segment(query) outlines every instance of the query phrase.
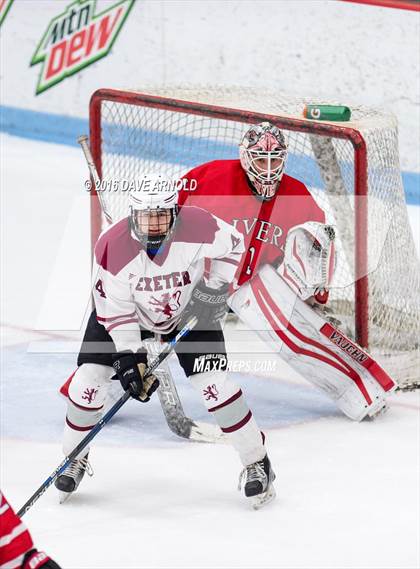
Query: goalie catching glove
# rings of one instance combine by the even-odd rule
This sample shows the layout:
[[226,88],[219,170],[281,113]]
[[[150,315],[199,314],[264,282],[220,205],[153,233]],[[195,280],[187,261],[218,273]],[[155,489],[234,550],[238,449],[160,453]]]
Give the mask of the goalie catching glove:
[[190,301],[183,314],[184,321],[187,321],[190,317],[195,316],[198,321],[196,328],[206,330],[210,330],[214,328],[216,323],[223,318],[228,310],[227,301],[229,294],[229,285],[226,284],[217,289],[209,287],[205,284],[204,279],[198,283],[193,291]]
[[159,387],[159,380],[152,374],[144,378],[147,364],[147,353],[144,348],[140,348],[136,353],[128,350],[113,354],[113,366],[116,373],[116,378],[120,381],[122,386],[125,391],[129,391],[131,396],[135,399],[142,402],[148,402],[152,393]]

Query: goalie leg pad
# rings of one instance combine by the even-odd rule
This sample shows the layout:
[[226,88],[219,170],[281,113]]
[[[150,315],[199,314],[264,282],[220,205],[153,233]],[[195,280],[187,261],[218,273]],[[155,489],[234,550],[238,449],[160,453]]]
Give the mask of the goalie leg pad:
[[315,312],[293,292],[273,267],[266,265],[261,270],[258,275],[239,289],[229,300],[229,304],[242,321],[259,334],[281,358],[286,361],[308,380],[328,394],[345,414],[358,422],[368,415],[374,415],[385,403],[385,393],[395,389],[395,383],[377,363],[365,352]]
[[[93,364],[83,364],[76,371],[72,377],[68,390],[66,422],[64,432],[63,450],[66,455],[81,441],[90,429],[92,429],[102,416],[104,404],[111,378],[114,373],[113,369],[108,366]],[[82,455],[86,454],[85,448]]]
[[238,385],[232,381],[226,371],[208,372],[195,374],[189,377],[192,384],[201,396],[203,402],[207,409],[214,417],[221,430],[227,435],[231,443],[239,454],[242,462],[246,466],[263,459],[266,454],[264,443],[264,436],[260,431],[246,402],[242,392]]

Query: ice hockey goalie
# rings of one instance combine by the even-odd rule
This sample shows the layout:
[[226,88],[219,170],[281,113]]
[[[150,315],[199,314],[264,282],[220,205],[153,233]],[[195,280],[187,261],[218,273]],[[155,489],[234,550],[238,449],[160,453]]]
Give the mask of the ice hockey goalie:
[[268,343],[275,352],[308,380],[327,393],[347,416],[358,422],[367,416],[373,417],[386,408],[385,395],[396,388],[395,383],[371,357],[316,311],[305,301],[328,290],[334,270],[334,227],[313,221],[290,230],[286,242],[284,260],[277,269],[267,263],[256,276],[241,287],[230,299],[229,304],[239,317]]

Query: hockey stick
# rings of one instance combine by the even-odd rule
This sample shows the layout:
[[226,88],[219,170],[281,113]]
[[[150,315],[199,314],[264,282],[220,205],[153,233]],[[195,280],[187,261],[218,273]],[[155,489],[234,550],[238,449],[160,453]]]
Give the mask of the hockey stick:
[[[199,442],[207,442],[212,443],[225,442],[226,436],[217,425],[199,421],[194,421],[186,416],[170,370],[169,369],[166,361],[157,369],[155,373],[159,380],[159,387],[157,391],[162,409],[169,428],[178,436]],[[143,341],[149,356],[153,357],[157,355],[157,346],[159,345],[160,335],[155,335],[157,339],[147,339]]]
[[111,214],[109,213],[107,205],[100,188],[101,181],[98,174],[90,149],[88,142],[88,135],[82,135],[78,137],[78,142],[81,146],[92,178],[94,184],[94,188],[98,196],[102,210],[106,218],[107,222],[111,224],[113,223]]
[[[53,483],[56,479],[67,467],[72,460],[76,458],[79,454],[92,440],[111,419],[126,402],[130,397],[129,391],[126,391],[103,417],[99,421],[80,443],[70,453],[27,501],[19,511],[17,515],[21,517],[25,514]],[[146,377],[153,373],[163,361],[172,351],[175,345],[187,334],[193,329],[197,322],[196,317],[192,317],[187,323],[150,364],[146,369],[144,377]]]
[[160,401],[168,426],[176,435],[199,442],[216,443],[222,443],[226,441],[226,436],[217,425],[200,421],[194,421],[186,416],[175,385],[170,372],[162,373],[159,377],[160,384],[158,390],[158,394]]
[[[162,374],[162,380],[158,392],[159,398],[166,421],[171,431],[180,437],[203,442],[208,442],[212,443],[222,441],[225,437],[217,426],[210,423],[196,422],[186,416],[183,409],[175,384],[169,373]],[[89,146],[89,140],[87,135],[80,135],[77,142],[81,145],[91,175],[96,189],[100,187],[100,179]],[[108,210],[106,202],[100,190],[97,191],[102,210],[109,224],[113,223],[112,217]]]

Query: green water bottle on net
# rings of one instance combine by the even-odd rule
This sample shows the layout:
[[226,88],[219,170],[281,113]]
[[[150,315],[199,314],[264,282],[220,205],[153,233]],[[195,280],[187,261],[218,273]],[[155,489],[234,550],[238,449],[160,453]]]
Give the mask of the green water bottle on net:
[[341,105],[307,104],[304,108],[303,114],[305,118],[314,120],[337,121],[349,121],[351,116],[351,111],[349,107]]

